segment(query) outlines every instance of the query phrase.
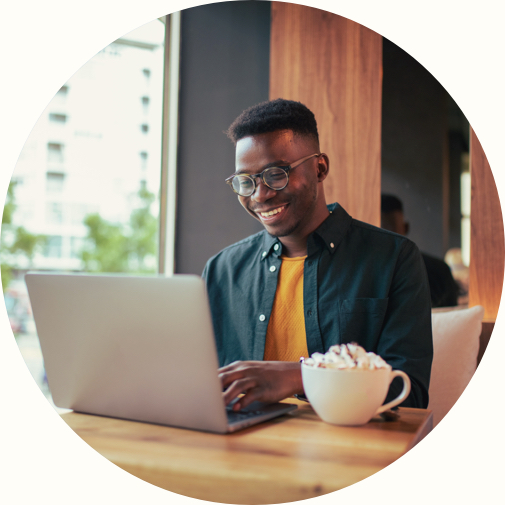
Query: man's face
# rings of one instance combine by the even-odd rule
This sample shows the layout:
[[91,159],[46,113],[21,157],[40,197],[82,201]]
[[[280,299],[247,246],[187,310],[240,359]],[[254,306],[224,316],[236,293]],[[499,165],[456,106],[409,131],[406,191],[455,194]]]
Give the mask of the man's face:
[[[240,202],[247,212],[260,221],[271,235],[279,237],[293,236],[304,237],[313,231],[325,218],[326,207],[321,183],[326,176],[328,159],[324,156],[309,159],[289,173],[289,183],[283,190],[277,191],[267,187],[258,180],[255,192],[249,197],[238,196]],[[236,173],[257,174],[272,166],[286,166],[301,158],[318,152],[318,144],[309,137],[296,136],[290,129],[246,137],[236,143]]]

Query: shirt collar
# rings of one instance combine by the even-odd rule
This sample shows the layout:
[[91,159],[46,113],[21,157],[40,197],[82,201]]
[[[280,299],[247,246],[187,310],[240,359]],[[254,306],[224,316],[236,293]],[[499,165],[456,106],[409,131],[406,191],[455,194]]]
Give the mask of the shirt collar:
[[334,203],[327,206],[330,214],[327,218],[308,238],[308,243],[307,248],[309,257],[320,249],[322,243],[332,255],[335,252],[346,234],[352,222],[352,218],[338,203]]
[[[322,246],[326,247],[330,253],[334,253],[343,239],[351,224],[353,218],[337,203],[332,203],[327,206],[330,214],[327,218],[308,238],[308,246],[307,244],[308,257],[320,250]],[[264,231],[262,247],[261,260],[263,260],[271,254],[280,257],[282,250],[282,245],[279,239]]]
[[262,246],[261,260],[263,260],[271,254],[272,254],[278,257],[281,255],[282,249],[282,245],[280,241],[277,237],[270,235],[268,232],[264,231],[264,234]]

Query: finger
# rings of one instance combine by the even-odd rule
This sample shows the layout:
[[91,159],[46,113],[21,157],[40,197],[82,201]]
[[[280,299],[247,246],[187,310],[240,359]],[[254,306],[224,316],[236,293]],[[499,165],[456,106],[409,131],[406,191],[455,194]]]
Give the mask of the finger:
[[243,379],[244,377],[244,371],[227,371],[229,372],[220,373],[218,376],[221,382],[223,389],[227,387],[232,383],[237,380]]
[[244,378],[237,381],[233,382],[227,390],[223,394],[223,398],[227,406],[233,399],[234,399],[241,394],[246,393],[250,389],[256,386],[256,384],[253,380],[248,378]]
[[226,405],[227,405],[235,398],[240,394],[245,392],[246,394],[249,389],[256,387],[256,381],[250,378],[244,378],[233,382],[229,388],[223,393],[223,398]]
[[218,369],[218,373],[223,373],[235,370],[236,368],[240,366],[243,362],[239,361],[235,361],[225,366]]
[[238,410],[242,409],[246,407],[255,401],[260,400],[262,393],[260,387],[256,387],[248,390],[233,406],[233,410]]

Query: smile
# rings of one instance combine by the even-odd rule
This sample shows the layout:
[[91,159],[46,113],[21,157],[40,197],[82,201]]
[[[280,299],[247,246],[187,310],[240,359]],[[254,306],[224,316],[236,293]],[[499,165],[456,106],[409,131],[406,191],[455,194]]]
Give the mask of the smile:
[[258,212],[258,213],[262,219],[268,219],[279,214],[280,213],[286,208],[286,204],[282,206],[265,212]]

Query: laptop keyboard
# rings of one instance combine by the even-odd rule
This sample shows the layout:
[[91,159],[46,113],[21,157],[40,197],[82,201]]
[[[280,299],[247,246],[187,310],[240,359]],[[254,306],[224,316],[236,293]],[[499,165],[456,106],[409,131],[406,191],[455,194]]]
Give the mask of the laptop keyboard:
[[245,410],[234,411],[230,408],[226,408],[227,418],[229,423],[232,422],[236,422],[241,421],[264,414],[264,412],[260,410],[247,411]]

